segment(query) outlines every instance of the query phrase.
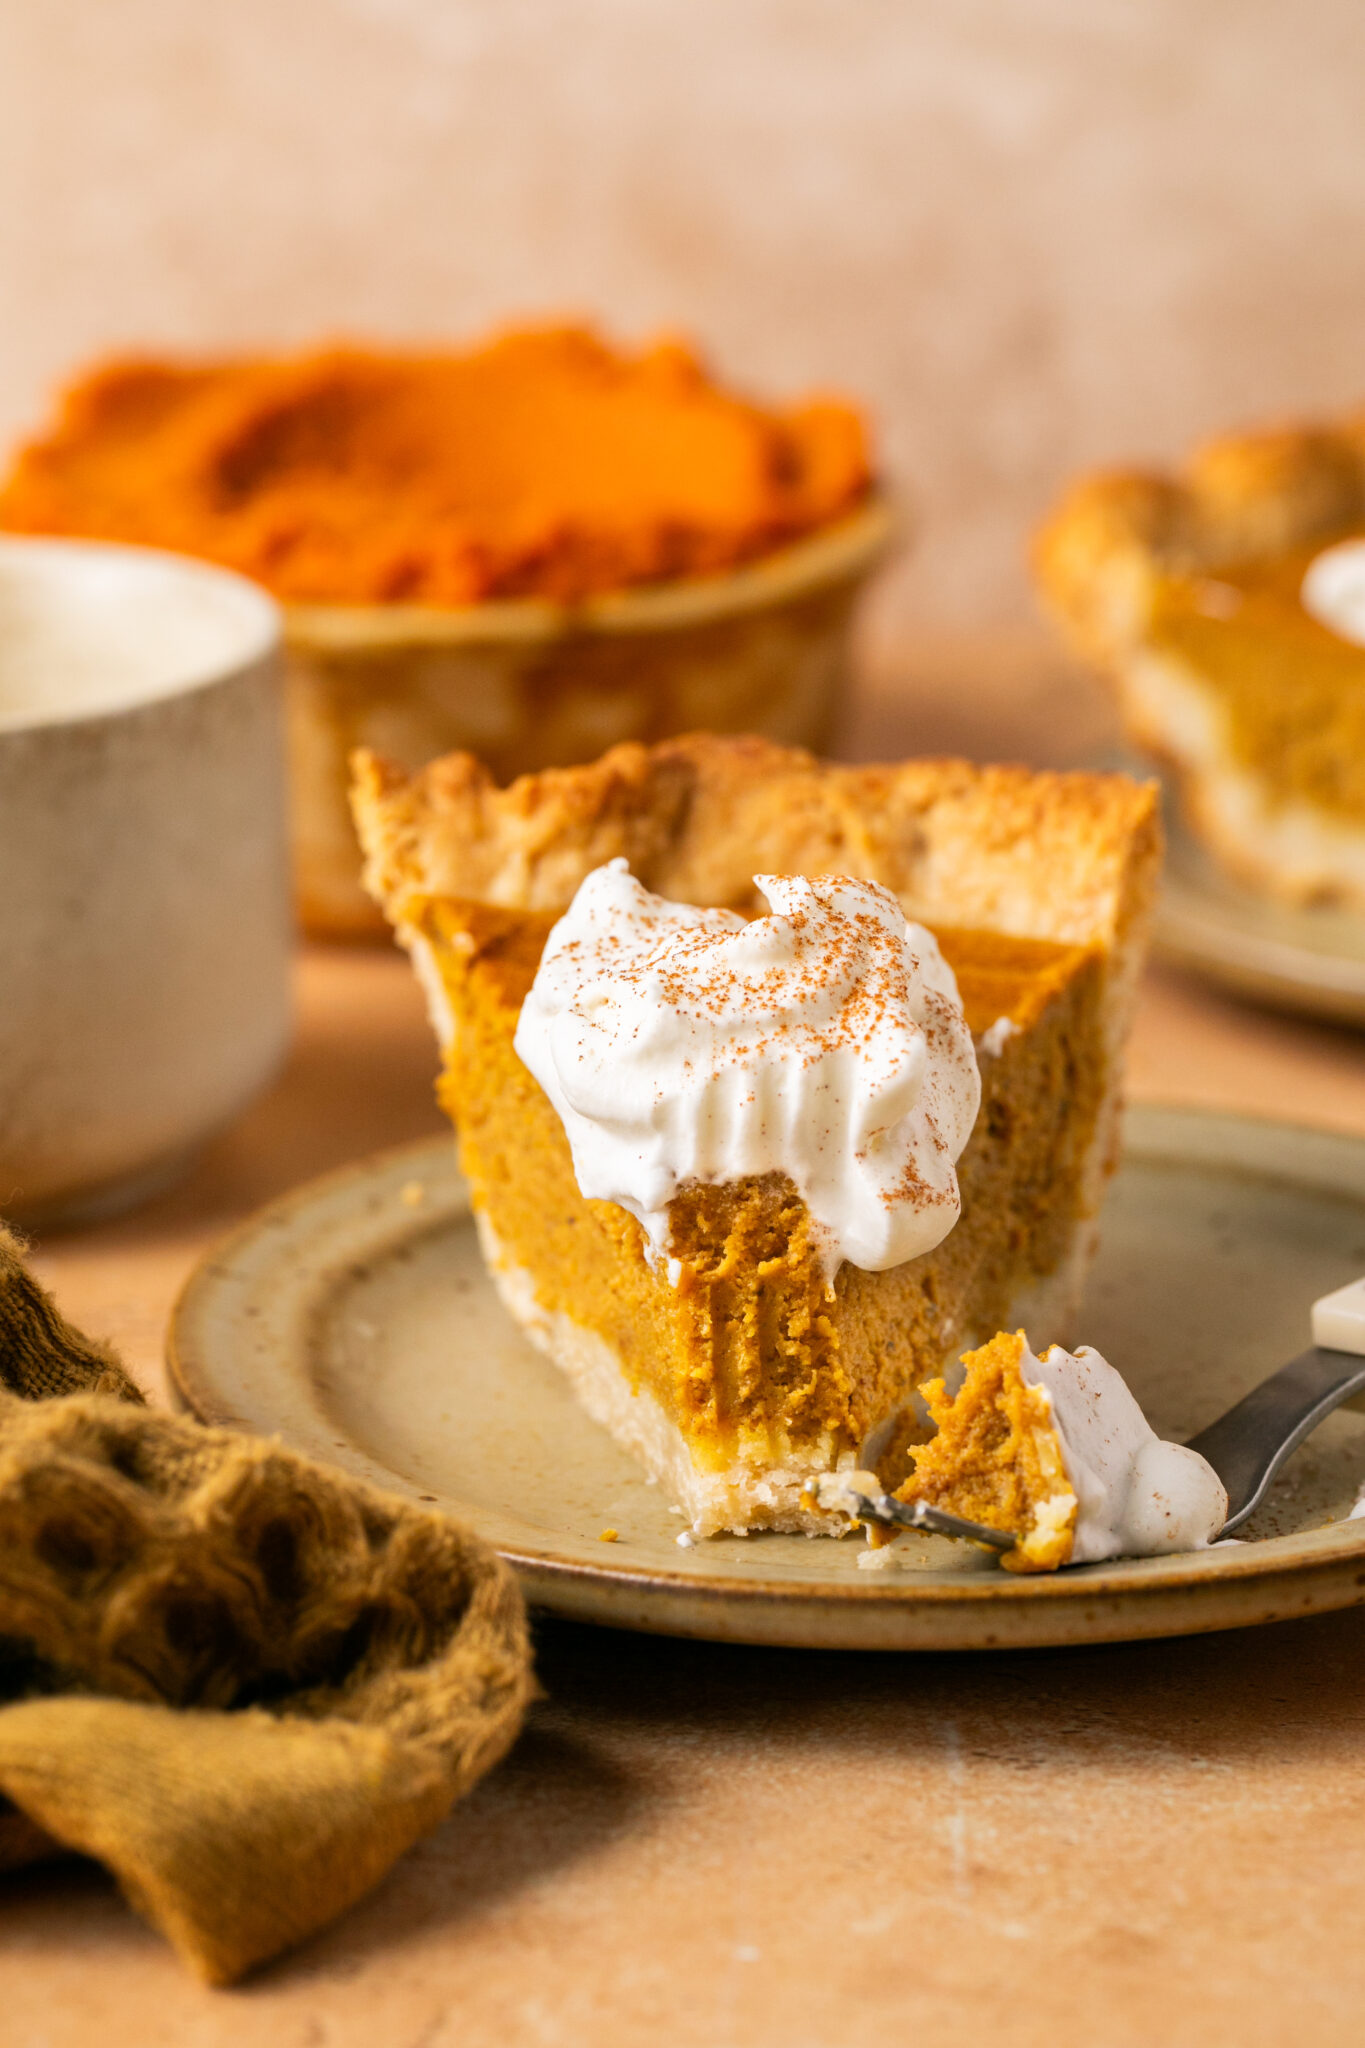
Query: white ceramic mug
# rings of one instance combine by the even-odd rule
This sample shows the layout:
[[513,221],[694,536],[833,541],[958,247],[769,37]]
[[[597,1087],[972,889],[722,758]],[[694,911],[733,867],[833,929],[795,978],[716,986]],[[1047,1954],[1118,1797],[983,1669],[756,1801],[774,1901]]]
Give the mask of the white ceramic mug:
[[0,542],[0,1214],[36,1223],[128,1204],[168,1180],[202,1140],[237,1113],[277,1068],[288,1039],[291,934],[277,608],[246,580],[173,555],[93,543],[2,538]]

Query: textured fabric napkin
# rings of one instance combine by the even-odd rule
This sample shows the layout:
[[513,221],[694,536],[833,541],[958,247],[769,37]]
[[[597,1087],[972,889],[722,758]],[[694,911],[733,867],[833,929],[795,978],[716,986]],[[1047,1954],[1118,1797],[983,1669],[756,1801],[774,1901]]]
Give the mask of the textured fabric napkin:
[[266,1442],[152,1411],[112,1353],[67,1325],[23,1264],[15,1239],[0,1232],[0,1724],[0,1868],[64,1847],[96,1857],[114,1871],[131,1902],[206,1980],[224,1984],[346,1909],[510,1747],[533,1691],[524,1605],[508,1568],[455,1522],[374,1490]]

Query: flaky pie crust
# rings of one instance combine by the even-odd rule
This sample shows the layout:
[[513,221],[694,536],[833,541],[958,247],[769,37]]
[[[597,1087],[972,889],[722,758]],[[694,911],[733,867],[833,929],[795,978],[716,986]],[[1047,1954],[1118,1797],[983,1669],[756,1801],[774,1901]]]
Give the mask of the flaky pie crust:
[[456,897],[514,908],[563,909],[591,870],[621,854],[645,886],[670,900],[757,910],[754,873],[847,873],[882,882],[922,921],[1113,949],[1148,912],[1161,850],[1155,788],[1117,775],[1043,773],[943,759],[849,768],[755,738],[696,734],[654,745],[621,744],[590,765],[526,775],[501,790],[472,754],[451,753],[412,777],[369,750],[354,756],[353,809],[366,858],[365,883],[400,929],[432,897]]
[[1162,573],[1210,571],[1326,539],[1358,520],[1365,525],[1365,413],[1352,413],[1334,422],[1295,424],[1220,437],[1205,443],[1180,470],[1114,469],[1091,474],[1075,483],[1036,535],[1032,559],[1044,602],[1081,653],[1108,664],[1138,643],[1147,619],[1153,579]]

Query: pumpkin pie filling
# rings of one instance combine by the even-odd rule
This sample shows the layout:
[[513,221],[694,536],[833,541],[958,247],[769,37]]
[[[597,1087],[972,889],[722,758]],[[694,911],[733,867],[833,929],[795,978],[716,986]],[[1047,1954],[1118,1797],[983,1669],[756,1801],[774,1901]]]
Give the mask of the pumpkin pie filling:
[[1148,638],[1153,653],[1192,675],[1217,699],[1224,717],[1228,758],[1282,804],[1299,801],[1358,828],[1365,827],[1365,653],[1313,617],[1301,601],[1302,582],[1320,548],[1298,548],[1276,557],[1209,567],[1207,572],[1163,575],[1155,582]]
[[1078,1509],[1063,1444],[1046,1390],[1029,1382],[1022,1368],[1027,1349],[1023,1333],[999,1333],[961,1360],[963,1374],[957,1394],[950,1394],[942,1377],[926,1383],[922,1394],[935,1434],[911,1451],[912,1473],[899,1490],[900,1499],[921,1501],[989,1527],[1019,1533],[1016,1546],[1001,1557],[1007,1569],[1024,1572],[1055,1569],[1071,1560]]
[[433,905],[423,923],[454,1024],[439,1092],[459,1131],[460,1154],[495,1272],[521,1276],[550,1324],[563,1317],[602,1341],[616,1356],[632,1395],[647,1389],[704,1471],[813,1453],[824,1464],[861,1449],[868,1436],[905,1406],[921,1372],[1002,1320],[1024,1277],[1054,1274],[1062,1262],[1081,1204],[1083,1167],[1098,1108],[1098,978],[1096,957],[1082,948],[939,930],[973,1033],[983,1034],[1005,1016],[1015,1028],[983,1066],[983,1106],[959,1171],[964,1212],[981,1220],[888,1275],[841,1265],[830,1297],[809,1213],[790,1180],[778,1174],[686,1188],[668,1206],[676,1280],[649,1259],[642,1226],[618,1204],[581,1198],[560,1117],[512,1050],[517,1020],[554,918],[457,903]]

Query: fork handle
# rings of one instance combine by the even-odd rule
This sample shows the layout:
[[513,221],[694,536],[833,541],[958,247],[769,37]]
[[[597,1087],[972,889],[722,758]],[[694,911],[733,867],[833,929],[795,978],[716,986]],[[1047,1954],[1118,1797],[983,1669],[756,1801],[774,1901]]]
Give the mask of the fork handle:
[[1365,1388],[1365,1356],[1315,1345],[1284,1365],[1189,1443],[1212,1466],[1228,1491],[1229,1511],[1222,1533],[1228,1536],[1258,1507],[1276,1473],[1293,1450],[1338,1406]]

